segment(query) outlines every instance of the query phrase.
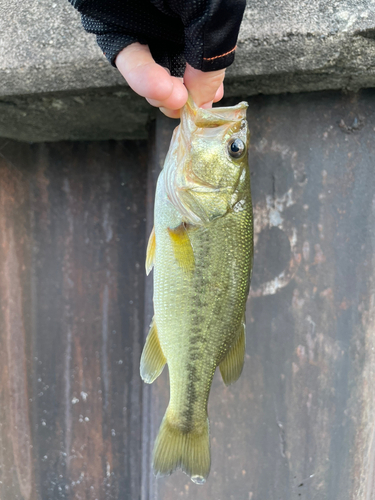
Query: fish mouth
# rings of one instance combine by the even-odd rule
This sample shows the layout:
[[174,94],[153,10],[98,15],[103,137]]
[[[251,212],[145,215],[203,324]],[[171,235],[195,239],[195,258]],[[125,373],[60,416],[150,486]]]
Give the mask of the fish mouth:
[[187,158],[193,137],[209,139],[218,137],[223,138],[231,131],[238,134],[246,126],[246,119],[247,103],[243,102],[231,107],[220,107],[207,109],[199,108],[194,102],[190,94],[188,100],[181,112],[181,122],[175,131],[164,167],[165,192],[168,199],[181,215],[185,221],[195,225],[207,224],[210,220],[226,214],[229,206],[221,199],[219,209],[212,213],[206,213],[203,201],[207,200],[206,195],[214,195],[225,192],[232,196],[238,185],[223,186],[218,178],[214,184],[203,179],[196,173]]
[[198,108],[189,93],[188,101],[182,110],[182,114],[197,127],[202,128],[212,128],[241,121],[246,119],[246,111],[248,107],[248,102],[243,101],[234,106],[228,107],[217,107],[208,109]]

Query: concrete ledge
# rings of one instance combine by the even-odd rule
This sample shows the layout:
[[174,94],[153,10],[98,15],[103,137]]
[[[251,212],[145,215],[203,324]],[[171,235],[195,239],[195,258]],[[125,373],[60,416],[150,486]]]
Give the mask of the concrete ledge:
[[30,142],[73,140],[143,139],[147,138],[147,125],[157,111],[150,107],[144,99],[136,95],[128,88],[117,87],[73,92],[75,93],[64,92],[11,96],[0,98],[0,136]]
[[[153,111],[132,93],[118,72],[108,64],[95,42],[95,37],[84,32],[80,24],[80,16],[66,0],[59,0],[54,3],[44,0],[20,1],[0,0],[1,17],[0,22],[0,136],[33,141],[76,139],[140,138],[146,136],[145,126]],[[226,84],[226,95],[312,91],[328,89],[343,89],[354,90],[375,85],[375,0],[282,0],[250,0],[248,4],[240,34],[235,64],[229,69]]]

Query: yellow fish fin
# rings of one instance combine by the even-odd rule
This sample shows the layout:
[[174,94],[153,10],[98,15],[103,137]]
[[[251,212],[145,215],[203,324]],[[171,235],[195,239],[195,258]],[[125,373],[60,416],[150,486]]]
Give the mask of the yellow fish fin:
[[180,267],[186,271],[191,272],[193,271],[195,266],[195,262],[193,250],[187,230],[186,225],[183,223],[177,227],[172,229],[168,228],[169,233],[173,248],[175,257]]
[[148,241],[146,257],[146,261],[145,265],[146,269],[146,275],[148,275],[151,271],[154,265],[155,257],[156,242],[155,235],[155,228],[153,227]]
[[227,386],[235,382],[240,376],[242,372],[244,362],[245,352],[245,321],[243,321],[240,328],[239,333],[235,341],[230,348],[226,356],[223,361],[219,364],[219,368],[224,382]]
[[155,442],[153,454],[153,466],[155,475],[160,476],[170,475],[175,469],[180,468],[197,484],[204,484],[209,473],[211,460],[210,455],[209,432],[209,423],[207,418],[200,429],[189,432],[184,432],[180,429],[168,419],[168,409],[160,426],[158,435]]
[[161,373],[166,363],[166,359],[162,351],[159,341],[155,320],[153,319],[142,354],[140,364],[140,374],[144,382],[151,384]]

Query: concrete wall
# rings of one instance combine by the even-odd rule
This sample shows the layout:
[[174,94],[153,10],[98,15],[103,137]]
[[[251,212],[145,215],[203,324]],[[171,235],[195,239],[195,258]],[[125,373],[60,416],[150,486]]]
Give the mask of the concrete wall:
[[[53,141],[61,139],[104,139],[139,138],[146,137],[146,125],[154,111],[140,99],[135,98],[118,72],[108,64],[95,42],[95,37],[84,32],[80,24],[80,16],[66,0],[49,1],[45,0],[20,1],[0,0],[0,136],[30,141]],[[375,0],[249,0],[240,34],[235,64],[228,70],[226,94],[232,96],[338,89],[354,90],[375,85]]]

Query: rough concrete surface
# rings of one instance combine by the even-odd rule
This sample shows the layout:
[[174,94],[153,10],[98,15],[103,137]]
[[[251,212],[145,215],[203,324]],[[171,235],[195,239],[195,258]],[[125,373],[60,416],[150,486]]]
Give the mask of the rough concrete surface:
[[158,110],[150,107],[144,99],[131,93],[128,88],[117,87],[84,91],[80,90],[73,94],[64,92],[17,96],[9,96],[5,98],[0,98],[0,136],[31,142],[69,140],[145,139],[147,135],[147,125]]
[[[35,141],[60,139],[142,137],[147,117],[135,118],[140,127],[130,125],[138,105],[147,112],[138,99],[133,103],[131,92],[118,72],[108,64],[95,42],[95,37],[84,32],[80,24],[80,16],[66,0],[51,2],[44,0],[20,1],[0,0],[0,110],[0,136],[26,139]],[[328,89],[354,89],[375,86],[375,0],[249,0],[241,29],[235,63],[229,68],[226,83],[227,95],[310,91]],[[57,100],[68,103],[63,111],[52,105]],[[121,97],[117,95],[122,113],[115,106],[116,94],[122,89]],[[111,117],[113,105],[119,118]],[[132,106],[120,104],[125,97]],[[86,106],[75,100],[75,96],[84,101]],[[106,122],[111,122],[110,130],[106,129]],[[89,91],[90,98],[81,95]],[[64,128],[60,122],[63,113]],[[93,95],[98,88],[98,97]]]

